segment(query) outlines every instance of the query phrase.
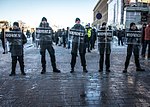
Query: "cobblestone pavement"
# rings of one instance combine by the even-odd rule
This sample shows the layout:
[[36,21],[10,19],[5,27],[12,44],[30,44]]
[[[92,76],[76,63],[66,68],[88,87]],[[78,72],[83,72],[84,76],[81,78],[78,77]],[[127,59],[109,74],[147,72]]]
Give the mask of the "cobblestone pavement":
[[[91,52],[86,54],[87,64],[88,73],[83,73],[79,57],[77,57],[77,61],[75,69],[75,73],[71,74],[70,71],[70,60],[71,56],[70,54],[70,50],[58,46],[54,46],[56,54],[57,67],[63,72],[59,73],[53,73],[49,56],[47,53],[47,70],[46,74],[42,75],[40,73],[41,67],[39,50],[34,47],[26,46],[25,49],[25,53],[24,57],[25,61],[25,71],[27,74],[26,76],[22,76],[18,64],[17,65],[16,74],[18,75],[10,77],[9,74],[11,70],[11,59],[10,54],[0,54],[0,107],[150,107],[150,65],[150,61],[146,59],[146,60],[140,59],[141,66],[147,70],[144,72],[137,72],[135,67],[133,58],[132,58],[128,69],[128,73],[125,74],[121,72],[123,71],[126,54],[126,47],[117,46],[113,45],[112,49],[111,60],[111,72],[109,73],[103,72],[99,74],[98,69],[99,55],[96,49]],[[2,53],[2,48],[0,45],[0,53]],[[80,96],[84,94],[86,96]]]

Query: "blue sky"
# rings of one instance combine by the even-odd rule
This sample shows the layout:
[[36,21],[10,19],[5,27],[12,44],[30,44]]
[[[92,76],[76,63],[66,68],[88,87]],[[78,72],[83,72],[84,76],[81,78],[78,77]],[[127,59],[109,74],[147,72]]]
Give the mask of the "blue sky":
[[69,27],[73,26],[75,18],[78,17],[81,19],[81,22],[88,23],[92,23],[93,19],[93,10],[98,0],[0,0],[0,9],[1,7],[0,16],[0,20],[6,20],[11,21],[12,24],[14,21],[21,20],[26,23],[33,27],[34,27],[38,26],[40,22],[42,17],[46,17],[51,26],[55,24],[61,28],[69,26]]

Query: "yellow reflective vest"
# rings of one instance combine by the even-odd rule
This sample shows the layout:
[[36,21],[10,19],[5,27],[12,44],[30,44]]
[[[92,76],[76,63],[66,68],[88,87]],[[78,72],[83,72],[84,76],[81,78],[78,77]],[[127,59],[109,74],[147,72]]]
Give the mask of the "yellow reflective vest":
[[89,39],[91,37],[92,33],[92,28],[87,28],[86,31]]

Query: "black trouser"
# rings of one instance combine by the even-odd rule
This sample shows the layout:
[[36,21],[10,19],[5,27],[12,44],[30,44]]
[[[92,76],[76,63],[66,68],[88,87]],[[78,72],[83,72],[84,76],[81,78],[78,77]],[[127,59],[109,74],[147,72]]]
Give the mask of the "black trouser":
[[66,47],[66,38],[63,38],[63,47]]
[[146,51],[147,46],[148,48],[148,58],[150,58],[150,40],[148,40],[144,41],[144,43],[142,45],[142,51],[141,55],[144,57],[145,57]]
[[[109,70],[110,66],[110,60],[111,48],[111,44],[109,43],[99,43],[98,45],[100,54],[99,65],[99,70],[103,70],[104,57],[105,57],[105,60],[106,70]],[[106,56],[104,56],[104,55],[105,55]]]
[[139,58],[139,47],[137,46],[132,45],[128,45],[127,50],[127,54],[125,64],[125,69],[127,69],[129,64],[132,53],[133,51],[134,55],[134,56],[136,68],[142,68],[140,67]]
[[[86,67],[85,53],[79,53],[80,55],[81,64],[83,67],[84,70]],[[71,63],[71,68],[74,69],[76,62],[77,53],[70,53],[72,54]]]
[[[106,54],[105,59],[106,70],[109,70],[110,66],[110,54]],[[104,57],[104,54],[100,54],[100,58],[99,62],[100,60],[99,65],[99,69],[102,70],[103,70]]]
[[95,44],[95,40],[93,38],[91,41],[91,50],[94,49]]
[[92,37],[88,38],[88,42],[87,47],[88,47],[88,51],[90,51],[91,43],[91,38]]
[[71,62],[71,68],[74,69],[76,63],[76,59],[78,50],[79,50],[80,60],[81,58],[81,64],[83,67],[83,69],[86,69],[86,61],[85,57],[86,51],[86,45],[87,44],[83,43],[78,44],[77,42],[72,42],[72,46],[71,55],[72,55]]
[[12,72],[10,73],[15,73],[15,72],[17,61],[18,60],[20,65],[20,69],[23,74],[24,72],[24,62],[23,55],[21,56],[12,56]]
[[46,69],[46,58],[45,60],[46,56],[45,53],[46,55],[46,50],[47,50],[51,58],[51,63],[54,71],[56,69],[56,65],[55,52],[53,47],[49,44],[50,45],[41,45],[40,54],[41,54],[41,58],[42,68],[45,69]]
[[118,45],[120,45],[120,41],[122,46],[123,46],[123,42],[122,37],[118,37]]

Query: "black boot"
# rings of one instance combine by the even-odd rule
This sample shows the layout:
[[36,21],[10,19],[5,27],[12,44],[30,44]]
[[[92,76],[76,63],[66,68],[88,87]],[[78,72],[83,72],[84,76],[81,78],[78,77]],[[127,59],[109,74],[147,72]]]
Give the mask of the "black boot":
[[12,70],[10,74],[8,75],[11,76],[15,76],[16,75],[15,71],[16,67],[16,62],[12,62]]
[[24,63],[23,63],[21,64],[20,65],[21,69],[21,73],[22,75],[26,75],[26,73],[24,71]]
[[71,73],[75,72],[74,71],[74,68],[71,68],[70,74]]
[[102,72],[104,70],[99,69],[98,72]]
[[127,69],[125,69],[124,68],[123,73],[127,73]]
[[8,75],[11,76],[15,76],[17,74],[13,72],[10,72],[12,73]]
[[136,68],[136,71],[145,71],[145,69],[140,68]]
[[110,69],[106,69],[106,72],[111,72],[111,70]]
[[88,72],[86,68],[86,67],[87,66],[83,67],[83,72],[87,73]]
[[58,69],[57,68],[53,69],[53,72],[59,73],[62,72]]
[[21,73],[22,75],[26,75],[25,71],[24,73],[24,68],[21,68]]
[[42,69],[41,74],[45,74],[46,72],[46,66],[43,66]]

